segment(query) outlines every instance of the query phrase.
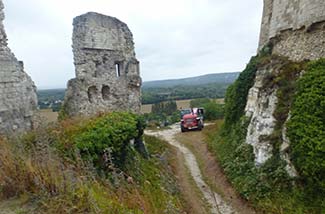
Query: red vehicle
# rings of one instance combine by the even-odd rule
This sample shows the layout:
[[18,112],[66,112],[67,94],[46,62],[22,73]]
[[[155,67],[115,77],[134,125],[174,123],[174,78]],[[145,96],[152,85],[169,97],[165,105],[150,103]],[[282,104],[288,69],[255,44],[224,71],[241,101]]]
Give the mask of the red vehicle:
[[181,131],[184,132],[188,130],[202,130],[203,127],[204,129],[204,123],[203,119],[204,109],[202,108],[194,108],[190,109],[187,109],[181,110],[181,121],[180,125],[181,127]]

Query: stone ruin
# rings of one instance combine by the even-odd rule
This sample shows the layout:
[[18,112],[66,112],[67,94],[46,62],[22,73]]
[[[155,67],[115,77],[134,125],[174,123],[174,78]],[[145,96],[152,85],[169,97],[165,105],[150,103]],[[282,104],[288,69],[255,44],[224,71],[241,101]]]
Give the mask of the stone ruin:
[[260,38],[259,49],[263,48],[264,45],[271,41],[273,45],[273,53],[279,55],[288,57],[292,60],[297,61],[301,61],[305,59],[310,59],[312,60],[325,57],[325,0],[264,0],[264,6]]
[[37,106],[37,102],[36,87],[31,79],[24,71],[23,62],[17,60],[14,55],[8,47],[7,38],[3,24],[4,16],[3,8],[4,9],[2,0],[0,0],[0,134],[17,134],[32,129],[33,125],[33,116]]
[[133,37],[131,32],[126,24],[115,18],[92,12],[91,12],[75,18],[73,24],[74,28],[73,33],[73,50],[76,78],[69,81],[64,103],[64,112],[69,116],[75,116],[82,115],[86,116],[93,115],[100,112],[121,111],[129,111],[139,113],[141,105],[140,96],[140,88],[142,83],[139,72],[139,62],[135,56]]

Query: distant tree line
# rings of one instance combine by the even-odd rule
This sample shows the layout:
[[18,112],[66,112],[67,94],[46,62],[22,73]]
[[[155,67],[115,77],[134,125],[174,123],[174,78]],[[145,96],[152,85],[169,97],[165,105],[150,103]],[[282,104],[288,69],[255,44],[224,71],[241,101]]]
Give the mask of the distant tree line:
[[191,108],[199,107],[203,107],[204,109],[204,118],[207,120],[215,120],[222,119],[224,116],[224,104],[220,104],[215,102],[215,100],[213,100],[206,98],[201,98],[197,99],[191,100],[190,104]]
[[198,98],[208,98],[213,99],[220,98],[224,98],[227,88],[230,84],[203,84],[205,85],[185,86],[178,86],[166,88],[142,88],[142,104],[152,104],[159,103],[164,101],[173,100],[195,99]]
[[38,105],[40,109],[51,109],[56,112],[60,110],[62,103],[64,99],[65,91],[65,89],[50,89],[48,90],[39,90],[37,91],[38,99]]

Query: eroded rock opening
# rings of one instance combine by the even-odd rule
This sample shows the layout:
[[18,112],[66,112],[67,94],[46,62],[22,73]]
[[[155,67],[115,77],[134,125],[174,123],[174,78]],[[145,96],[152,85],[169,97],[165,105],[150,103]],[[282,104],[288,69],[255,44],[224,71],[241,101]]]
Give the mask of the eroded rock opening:
[[102,97],[104,101],[109,101],[110,99],[110,90],[109,86],[105,85],[103,85],[102,90]]
[[88,99],[90,103],[95,103],[97,99],[98,95],[98,90],[96,86],[92,86],[88,88]]

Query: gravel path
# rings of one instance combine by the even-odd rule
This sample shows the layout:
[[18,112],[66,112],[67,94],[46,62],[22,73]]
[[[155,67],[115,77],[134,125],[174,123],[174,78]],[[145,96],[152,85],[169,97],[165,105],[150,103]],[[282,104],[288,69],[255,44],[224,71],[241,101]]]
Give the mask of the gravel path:
[[158,131],[145,131],[145,134],[162,138],[172,145],[176,147],[183,155],[185,159],[186,167],[189,169],[190,173],[194,180],[197,186],[202,193],[205,199],[210,206],[211,213],[216,214],[231,214],[238,213],[234,209],[225,202],[220,195],[212,190],[204,181],[199,167],[196,158],[192,152],[186,147],[175,139],[175,135],[180,132],[179,125],[172,125],[170,129]]

